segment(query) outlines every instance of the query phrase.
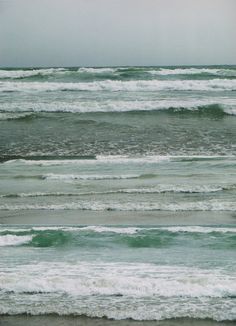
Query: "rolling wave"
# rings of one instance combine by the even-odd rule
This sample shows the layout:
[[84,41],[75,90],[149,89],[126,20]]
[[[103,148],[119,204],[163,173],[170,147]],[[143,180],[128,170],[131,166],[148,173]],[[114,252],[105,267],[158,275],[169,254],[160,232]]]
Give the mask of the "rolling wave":
[[236,77],[236,69],[233,67],[207,67],[170,67],[172,68],[165,67],[159,68],[161,67],[82,67],[77,69],[75,68],[51,68],[29,69],[0,69],[0,79],[22,79],[32,77],[49,76],[77,75],[78,77],[82,74],[92,75],[104,75],[105,78],[108,75],[115,75],[122,76],[126,74],[132,75],[133,79],[137,75],[144,74],[148,74],[158,76],[164,76],[195,75],[193,76],[200,75],[209,76]]
[[37,76],[47,76],[54,75],[59,73],[60,74],[68,73],[70,71],[63,68],[49,68],[47,69],[24,69],[12,70],[14,69],[8,70],[0,70],[0,79],[19,79],[32,77]]
[[0,247],[9,246],[17,246],[28,243],[32,240],[33,236],[31,235],[22,236],[12,235],[1,235],[0,238]]
[[58,102],[45,103],[21,102],[21,105],[12,101],[1,105],[0,116],[0,120],[17,119],[21,119],[29,117],[29,114],[38,113],[94,113],[99,112],[110,113],[114,112],[151,111],[157,111],[171,113],[180,113],[178,112],[186,113],[190,112],[203,114],[203,113],[215,115],[226,114],[236,115],[236,101],[233,99],[218,98],[216,99],[195,99],[181,100],[177,99],[161,100],[146,100],[124,101],[117,100],[91,101],[82,101],[70,103],[68,102],[64,102],[56,103]]
[[153,75],[169,76],[170,75],[202,75],[219,76],[223,76],[236,77],[236,69],[232,69],[228,68],[229,69],[219,68],[174,68],[170,69],[164,68],[160,68],[159,70],[155,69],[156,70],[150,70],[149,73]]
[[19,112],[21,113],[13,112],[1,112],[0,110],[0,121],[3,120],[28,120],[36,116],[35,115],[33,112]]
[[[137,157],[133,157],[117,155],[105,156],[97,155],[96,157],[89,159],[76,159],[70,158],[72,159],[67,159],[62,156],[61,158],[57,157],[54,159],[49,159],[40,157],[39,159],[30,159],[30,156],[28,159],[16,158],[9,160],[9,157],[5,159],[3,158],[4,164],[14,164],[33,165],[46,166],[69,165],[82,165],[86,164],[90,165],[99,164],[126,164],[124,163],[131,164],[143,164],[147,163],[148,164],[159,163],[169,161],[173,158],[173,159],[176,157],[158,155],[154,156]],[[132,177],[137,175],[127,175]],[[53,177],[53,174],[50,175]],[[117,176],[121,177],[122,175]]]
[[236,80],[220,79],[212,79],[210,80],[132,80],[128,81],[110,80],[74,83],[70,82],[20,82],[0,81],[0,92],[44,92],[67,91],[87,91],[92,92],[105,91],[114,92],[118,91],[137,92],[143,91],[146,92],[169,91],[236,91]]
[[[76,159],[72,157],[70,158],[57,156],[52,158],[52,157],[43,156],[35,157],[22,158],[21,156],[17,157],[13,156],[0,157],[0,162],[6,165],[10,164],[25,165],[48,166],[67,165],[80,165],[115,164],[151,164],[168,162],[177,161],[175,162],[188,161],[224,161],[231,160],[235,162],[236,156],[232,155],[157,155],[137,157],[132,157],[125,155],[97,155],[96,157],[86,158],[81,157],[81,158]],[[149,175],[142,174],[144,175],[129,175],[127,176],[142,177],[153,177],[153,174]],[[51,175],[53,178],[53,174],[45,174],[46,177]]]
[[214,199],[209,200],[192,202],[167,203],[151,202],[124,202],[106,201],[108,202],[92,201],[69,202],[58,204],[4,204],[0,205],[0,210],[6,211],[31,210],[75,210],[98,211],[236,211],[236,203],[228,201],[221,201]]
[[81,175],[75,174],[59,174],[49,173],[51,174],[46,174],[42,176],[42,179],[51,180],[59,180],[63,181],[76,180],[113,180],[132,179],[136,179],[140,177],[141,176],[136,174],[118,175],[93,175],[85,175],[79,174]]
[[164,236],[168,233],[175,233],[179,234],[184,233],[188,234],[189,233],[209,234],[212,233],[225,234],[229,233],[232,234],[236,233],[236,227],[232,226],[200,226],[196,225],[186,226],[168,226],[152,227],[154,226],[147,227],[113,226],[96,225],[82,226],[19,226],[16,227],[12,226],[8,226],[0,225],[0,236],[4,236],[8,234],[13,235],[25,234],[30,235],[41,234],[43,237],[43,232],[47,232],[49,231],[53,233],[61,232],[84,233],[92,232],[93,233],[108,233],[129,235],[142,234],[151,235],[155,234],[158,236],[160,236],[162,232]]
[[101,68],[83,67],[81,69],[80,67],[77,71],[80,73],[97,74],[116,73],[118,69],[116,68],[111,68],[107,67]]
[[[16,198],[39,197],[45,197],[80,196],[100,195],[119,194],[152,194],[175,193],[195,194],[208,193],[213,193],[218,192],[236,190],[236,185],[232,184],[233,185],[175,185],[161,184],[155,187],[135,188],[127,188],[111,190],[103,191],[72,192],[41,192],[19,193],[15,193],[1,194],[0,198]],[[89,177],[83,178],[76,177],[72,180],[70,174],[67,179],[65,174],[62,179],[61,176],[56,176],[56,179],[51,180],[61,180],[65,181],[76,180],[113,180],[112,177],[107,179],[104,175],[94,179]],[[130,177],[123,176],[123,177],[118,179],[130,179]]]
[[[104,245],[109,247],[111,242],[115,246],[119,247],[121,244],[130,248],[168,248],[172,246],[183,247],[183,239],[191,245],[191,241],[201,241],[198,245],[204,247],[206,238],[209,247],[214,248],[231,249],[235,248],[235,237],[236,229],[233,227],[215,227],[189,226],[149,227],[126,227],[92,226],[54,226],[18,227],[6,227],[0,228],[0,246],[4,247],[13,246],[24,246],[41,248],[52,247],[94,247],[94,241],[98,242],[102,240]],[[209,234],[212,237],[209,239]]]

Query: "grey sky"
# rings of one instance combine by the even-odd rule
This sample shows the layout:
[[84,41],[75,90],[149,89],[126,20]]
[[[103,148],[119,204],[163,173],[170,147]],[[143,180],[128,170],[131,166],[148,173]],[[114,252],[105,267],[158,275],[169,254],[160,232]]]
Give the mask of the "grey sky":
[[0,66],[96,66],[119,65],[158,65],[199,64],[236,64],[236,0],[0,0]]

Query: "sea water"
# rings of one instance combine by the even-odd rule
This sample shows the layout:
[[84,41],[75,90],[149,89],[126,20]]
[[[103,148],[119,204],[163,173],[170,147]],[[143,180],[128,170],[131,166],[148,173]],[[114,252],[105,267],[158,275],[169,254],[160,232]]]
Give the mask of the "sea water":
[[218,321],[236,320],[236,229],[235,225],[236,163],[236,66],[210,66],[206,67],[139,67],[8,69],[0,69],[0,281],[0,314],[16,315],[20,314],[45,315],[54,314],[141,320],[161,320],[179,318],[212,319]]

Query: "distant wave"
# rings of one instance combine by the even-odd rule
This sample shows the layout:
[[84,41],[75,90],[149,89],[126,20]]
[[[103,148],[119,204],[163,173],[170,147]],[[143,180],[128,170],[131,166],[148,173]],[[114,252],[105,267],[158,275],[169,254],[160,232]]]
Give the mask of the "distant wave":
[[84,68],[75,69],[75,68],[71,69],[67,68],[55,68],[27,69],[11,69],[7,70],[1,69],[0,72],[0,79],[21,79],[33,77],[50,76],[55,76],[60,75],[58,76],[69,75],[73,75],[77,74],[78,76],[82,73],[91,74],[107,74],[105,73],[111,74],[116,72],[118,70],[115,68],[88,68],[84,67]]
[[206,75],[223,76],[236,77],[236,69],[232,69],[228,68],[229,69],[221,68],[174,68],[170,69],[164,68],[159,68],[161,69],[157,69],[148,71],[151,75],[160,75],[164,76],[173,75],[202,75],[200,74]]
[[6,81],[0,81],[0,92],[44,92],[67,91],[89,91],[93,92],[104,91],[108,91],[112,92],[121,91],[133,92],[140,91],[150,92],[163,91],[230,91],[236,91],[236,79],[231,80],[227,79],[212,79],[210,80],[132,80],[128,81],[110,80],[86,82],[67,82],[69,83],[61,82],[28,82]]
[[81,67],[83,68],[79,68],[78,71],[80,73],[98,74],[114,73],[117,72],[117,68],[108,68],[110,67],[104,68],[106,67],[102,68],[95,68],[89,67],[91,68],[87,67],[88,68],[84,67]]
[[232,67],[217,67],[219,68],[211,67],[180,67],[167,68],[165,67],[161,68],[157,67],[83,67],[79,68],[56,68],[24,69],[0,69],[0,79],[22,79],[31,77],[52,76],[74,75],[79,77],[81,74],[94,75],[104,75],[105,78],[108,75],[113,76],[111,75],[122,76],[125,74],[131,75],[135,78],[136,74],[148,74],[156,76],[193,75],[197,75],[227,77],[236,77],[236,69]]
[[213,199],[210,200],[191,202],[166,203],[156,202],[125,202],[121,203],[113,201],[107,201],[103,202],[99,201],[89,201],[69,202],[58,204],[0,204],[0,210],[12,211],[17,210],[79,210],[102,211],[236,211],[236,202],[222,201]]
[[56,74],[63,74],[66,72],[68,73],[69,71],[64,68],[49,68],[47,69],[24,69],[12,70],[14,69],[8,70],[0,70],[0,79],[18,79],[31,77],[36,76],[48,76]]

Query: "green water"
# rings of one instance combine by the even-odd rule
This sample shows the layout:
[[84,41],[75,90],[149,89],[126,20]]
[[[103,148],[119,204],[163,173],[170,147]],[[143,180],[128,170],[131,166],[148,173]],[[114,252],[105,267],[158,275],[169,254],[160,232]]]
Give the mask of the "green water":
[[14,69],[0,70],[0,285],[0,315],[51,315],[105,317],[114,319],[157,320],[203,320],[207,323],[236,320],[236,266],[235,262],[236,236],[235,220],[236,168],[235,144],[236,134],[236,66],[211,66],[206,67],[141,67]]

